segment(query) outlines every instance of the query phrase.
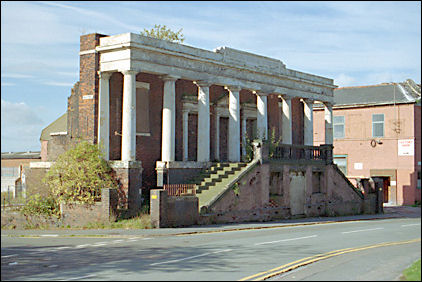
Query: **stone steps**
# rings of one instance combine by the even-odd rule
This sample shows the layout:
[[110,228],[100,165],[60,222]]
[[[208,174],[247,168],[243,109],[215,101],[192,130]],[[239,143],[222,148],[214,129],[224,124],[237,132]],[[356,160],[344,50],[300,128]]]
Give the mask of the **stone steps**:
[[217,163],[204,172],[201,176],[206,176],[200,180],[197,179],[197,185],[196,194],[199,200],[199,207],[200,207],[208,203],[212,200],[224,190],[226,185],[235,177],[237,173],[243,169],[247,164],[245,163]]

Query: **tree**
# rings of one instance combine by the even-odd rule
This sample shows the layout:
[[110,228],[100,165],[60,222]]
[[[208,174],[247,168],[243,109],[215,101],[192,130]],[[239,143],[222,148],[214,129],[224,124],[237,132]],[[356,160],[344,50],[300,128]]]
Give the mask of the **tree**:
[[80,202],[89,204],[93,204],[95,200],[100,198],[100,188],[117,188],[117,184],[111,175],[112,169],[102,157],[102,153],[98,146],[84,141],[76,145],[71,149],[60,155],[54,164],[46,174],[44,181],[50,188],[52,193],[57,201],[70,203],[75,202]]
[[164,24],[163,26],[155,24],[154,27],[149,30],[145,29],[139,33],[142,35],[151,37],[165,40],[178,43],[183,43],[184,39],[185,39],[182,33],[182,27],[179,31],[175,32],[168,28]]

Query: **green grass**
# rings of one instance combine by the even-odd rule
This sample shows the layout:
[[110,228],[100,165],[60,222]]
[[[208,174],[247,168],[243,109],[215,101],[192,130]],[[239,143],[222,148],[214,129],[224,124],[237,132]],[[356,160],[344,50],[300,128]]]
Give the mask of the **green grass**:
[[419,259],[419,260],[415,262],[409,267],[403,271],[403,274],[401,278],[402,281],[421,281],[421,259]]
[[138,216],[133,218],[127,219],[120,219],[115,222],[96,222],[90,223],[82,227],[84,229],[151,229],[152,227],[150,220],[150,215],[148,214],[142,214]]

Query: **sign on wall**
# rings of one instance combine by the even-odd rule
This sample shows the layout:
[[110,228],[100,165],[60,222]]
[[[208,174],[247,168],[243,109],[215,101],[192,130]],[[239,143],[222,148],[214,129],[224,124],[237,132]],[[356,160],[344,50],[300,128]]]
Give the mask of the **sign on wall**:
[[414,140],[412,139],[404,139],[402,140],[398,140],[398,156],[413,156],[414,154]]
[[354,163],[354,169],[357,170],[362,170],[363,168],[363,163]]

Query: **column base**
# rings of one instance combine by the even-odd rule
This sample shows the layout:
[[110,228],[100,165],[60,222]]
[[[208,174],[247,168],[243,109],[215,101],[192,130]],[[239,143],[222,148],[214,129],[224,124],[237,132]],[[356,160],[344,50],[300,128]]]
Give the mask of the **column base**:
[[129,210],[135,213],[141,209],[142,200],[142,172],[143,170],[141,161],[110,161],[108,162],[116,174],[116,177],[121,185],[120,189],[119,198],[120,205]]

